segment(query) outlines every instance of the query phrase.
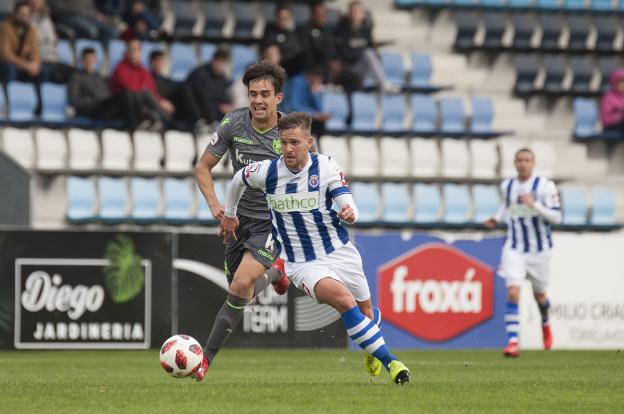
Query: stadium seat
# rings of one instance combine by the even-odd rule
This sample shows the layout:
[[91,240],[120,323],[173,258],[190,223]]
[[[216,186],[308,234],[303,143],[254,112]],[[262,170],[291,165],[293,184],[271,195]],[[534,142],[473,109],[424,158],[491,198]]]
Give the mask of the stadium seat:
[[412,52],[410,55],[411,60],[410,83],[410,88],[426,88],[431,86],[431,82],[432,70],[433,72],[431,57],[429,54]]
[[591,83],[594,73],[594,65],[591,57],[587,56],[571,56],[570,61],[570,65],[573,75],[573,81],[571,87],[571,91],[576,94],[581,94],[591,92]]
[[621,59],[617,56],[603,56],[598,58],[598,66],[600,71],[601,77],[601,81],[600,92],[607,92],[610,88],[610,84],[609,77],[612,72],[623,67]]
[[520,140],[516,140],[511,138],[506,138],[499,141],[500,161],[500,175],[504,178],[515,176],[517,172],[514,165],[514,161],[516,152],[521,148],[527,146],[525,142]]
[[470,11],[461,11],[461,10],[454,13],[457,31],[455,42],[455,47],[459,49],[469,49],[475,46],[474,40],[479,26],[479,21],[477,13]]
[[381,190],[383,198],[383,209],[381,217],[381,222],[400,224],[411,221],[411,212],[409,188],[406,184],[400,183],[382,183]]
[[103,67],[105,52],[102,43],[96,40],[86,39],[77,39],[75,42],[76,64],[77,68],[82,69],[81,58],[82,53],[83,49],[87,48],[91,48],[95,50],[97,60],[96,67],[96,71],[101,72]]
[[[595,47],[596,51],[610,51],[614,50],[614,42],[617,35],[620,23],[617,17],[613,16],[594,16],[594,26],[596,30],[596,40]],[[596,4],[595,0],[591,4]]]
[[383,137],[379,139],[380,148],[380,152],[379,156],[381,165],[381,175],[387,177],[409,177],[410,173],[410,154],[407,140],[404,138]]
[[130,180],[131,188],[132,200],[131,219],[138,221],[155,221],[159,216],[161,193],[157,179],[152,178],[134,177]]
[[83,177],[68,176],[66,182],[67,202],[66,219],[70,222],[83,222],[94,218],[94,212],[96,204],[96,194],[94,182],[89,177],[81,178]]
[[210,43],[203,43],[200,47],[200,64],[204,64],[210,62],[212,59],[214,55],[217,50],[217,45]]
[[543,57],[543,64],[545,72],[545,75],[543,87],[544,91],[549,92],[558,93],[564,90],[562,83],[565,76],[567,66],[566,61],[564,56],[556,54],[550,54]]
[[511,15],[512,24],[514,28],[514,33],[512,43],[513,48],[522,49],[531,47],[531,41],[535,28],[535,23],[533,17],[527,13],[515,13]]
[[88,170],[97,168],[100,155],[100,145],[96,133],[92,130],[70,129],[67,133],[69,152],[69,168],[73,170]]
[[170,55],[171,68],[170,75],[171,79],[177,81],[184,81],[188,75],[197,65],[197,58],[195,49],[193,45],[183,43],[175,42],[171,44]]
[[98,179],[99,201],[99,211],[98,218],[104,221],[118,221],[127,218],[128,192],[127,182],[123,178],[101,177]]
[[598,105],[593,99],[575,98],[573,103],[575,116],[575,120],[574,135],[578,137],[585,137],[593,135],[597,133],[597,125],[599,116]]
[[497,177],[498,155],[497,145],[493,142],[488,140],[471,139],[468,141],[470,154],[470,175],[472,178],[483,179],[492,179]]
[[126,132],[109,129],[105,129],[102,133],[102,168],[110,170],[129,170],[132,156],[132,146],[129,134]]
[[469,171],[470,159],[466,142],[467,141],[454,139],[442,139],[441,142],[442,166],[442,176],[450,178],[463,178],[468,176]]
[[532,7],[534,2],[533,0],[507,0],[507,6],[513,9],[527,9]]
[[487,185],[477,184],[473,186],[473,205],[474,207],[473,222],[477,223],[481,223],[494,216],[499,208],[500,201],[498,188],[494,185]]
[[492,100],[487,97],[471,97],[472,110],[472,114],[470,131],[476,134],[492,132],[492,124],[494,116],[494,110]]
[[237,79],[241,78],[244,72],[248,66],[256,62],[258,58],[257,52],[255,47],[238,44],[233,44],[230,49],[231,58],[232,66],[232,79]]
[[161,161],[164,155],[164,149],[162,139],[160,133],[138,130],[133,133],[134,149],[134,169],[138,171],[157,171],[161,169]]
[[589,223],[593,225],[615,225],[615,196],[613,190],[607,187],[597,186],[592,188],[592,205]]
[[4,92],[4,88],[0,88],[0,121],[4,121],[6,112],[7,106],[7,104]]
[[[112,73],[120,61],[123,60],[125,54],[126,48],[124,41],[120,39],[112,39],[108,44],[108,72]],[[145,46],[146,42],[142,42],[142,50]]]
[[381,95],[382,113],[383,120],[381,130],[386,133],[400,133],[405,131],[405,116],[407,111],[406,107],[405,96],[401,94],[398,95],[394,94],[385,94]]
[[358,223],[365,224],[370,224],[378,222],[380,201],[377,185],[373,183],[353,182],[350,186],[351,192],[359,211]]
[[193,35],[193,30],[197,20],[198,10],[196,10],[194,2],[183,0],[172,0],[175,17],[175,26],[174,31],[179,36],[189,36]]
[[498,48],[503,46],[503,35],[506,29],[507,22],[507,18],[504,13],[496,11],[497,12],[484,12],[482,16],[483,22],[485,29],[485,35],[483,45],[486,48]]
[[44,128],[37,128],[35,131],[35,140],[37,152],[37,167],[40,169],[62,169],[66,167],[67,153],[67,142],[63,131]]
[[[206,201],[205,198],[197,186],[195,185],[196,190],[197,206],[196,218],[203,222],[214,223],[218,223],[214,218]],[[213,181],[215,193],[217,198],[220,202],[224,202],[226,195],[226,180],[222,179],[217,179]]]
[[521,94],[526,93],[531,93],[534,89],[534,85],[539,69],[539,65],[535,55],[527,54],[517,54],[513,56],[513,65],[516,72],[516,79],[514,87],[514,91]]
[[195,157],[195,145],[192,134],[184,132],[170,130],[166,132],[164,136],[165,148],[165,168],[167,171],[178,172],[190,172],[192,168],[192,163]]
[[570,184],[568,185],[563,185],[559,188],[563,210],[563,215],[562,224],[569,225],[582,225],[586,224],[587,202],[585,189],[579,186]]
[[67,96],[67,87],[64,85],[46,82],[41,85],[42,109],[41,116],[42,120],[49,122],[62,122],[66,120]]
[[309,6],[303,2],[292,2],[291,6],[296,27],[299,27],[307,23],[310,17],[310,13]]
[[191,218],[191,209],[193,202],[193,195],[188,179],[166,178],[164,181],[164,197],[165,203],[163,216],[168,221],[176,222],[190,220]]
[[543,14],[538,14],[538,20],[542,28],[542,36],[540,46],[541,49],[551,50],[559,48],[559,41],[562,31],[561,15]]
[[210,37],[222,37],[227,18],[226,12],[224,8],[224,2],[220,1],[202,1],[201,3],[205,19],[204,30],[204,35]]
[[445,208],[443,219],[444,222],[454,224],[465,223],[470,221],[470,197],[468,187],[465,185],[450,183],[448,183],[443,185],[443,192]]
[[232,5],[233,11],[235,18],[234,37],[239,38],[247,38],[252,37],[258,14],[257,4],[251,2],[241,1],[234,1]]
[[378,176],[380,171],[379,167],[379,147],[376,139],[371,137],[353,136],[351,139],[351,156],[353,160],[357,160],[358,161],[351,164],[351,174],[355,176],[360,176],[373,177]]
[[465,117],[462,99],[458,97],[451,97],[447,96],[440,99],[441,131],[445,133],[461,133],[465,131]]
[[339,137],[328,135],[322,135],[319,140],[320,152],[333,157],[344,173],[348,177],[350,173],[350,153],[347,137]]
[[349,106],[347,96],[342,92],[336,92],[328,91],[323,94],[322,103],[322,111],[331,114],[331,118],[326,123],[326,128],[328,131],[341,132],[346,130],[347,126],[346,122],[349,114]]
[[591,0],[591,8],[595,10],[604,11],[612,10],[614,8],[612,0]]
[[410,139],[411,170],[413,177],[437,177],[440,172],[440,154],[438,144],[435,140],[419,138]]
[[439,221],[441,201],[440,190],[436,184],[417,183],[413,187],[413,200],[414,211],[413,220],[417,223],[434,223]]
[[[209,142],[211,138],[212,133],[208,134],[203,134],[197,137],[196,144],[196,151],[198,159],[203,155]],[[219,163],[213,167],[212,172],[215,173],[221,173],[230,172],[230,170],[226,168],[228,164],[229,153],[226,153],[221,159]]]
[[564,7],[568,10],[582,10],[586,8],[585,4],[585,0],[563,0],[566,2],[565,3]]
[[352,115],[351,130],[355,132],[371,132],[377,130],[377,115],[378,111],[377,104],[376,95],[372,93],[356,92],[352,94]]
[[29,129],[19,129],[11,127],[5,127],[2,132],[2,150],[6,153],[24,168],[29,169],[33,168],[35,165],[35,147],[32,134]]
[[405,67],[403,60],[403,56],[399,53],[393,52],[381,52],[381,59],[384,70],[385,75],[388,81],[395,85],[403,86],[405,83],[405,76],[406,72]]
[[561,6],[559,0],[536,0],[536,6],[541,9],[551,10],[552,9],[559,9]]
[[568,47],[569,50],[586,50],[588,39],[592,30],[592,25],[588,16],[580,15],[570,15],[566,17],[569,34]]
[[[152,52],[157,50],[164,51],[164,46],[160,43],[146,41],[142,41],[142,63],[147,69],[149,66],[149,58]],[[111,69],[114,70],[114,68]]]
[[75,66],[75,61],[71,44],[68,40],[64,39],[60,39],[57,44],[58,62],[66,64],[70,66]]
[[437,114],[435,101],[431,96],[427,95],[413,94],[411,98],[412,126],[413,133],[427,133],[435,131],[436,127],[436,120]]
[[34,85],[31,83],[27,83],[12,81],[7,83],[8,116],[8,120],[16,122],[23,121],[31,121],[35,119],[34,113],[37,103],[37,99]]

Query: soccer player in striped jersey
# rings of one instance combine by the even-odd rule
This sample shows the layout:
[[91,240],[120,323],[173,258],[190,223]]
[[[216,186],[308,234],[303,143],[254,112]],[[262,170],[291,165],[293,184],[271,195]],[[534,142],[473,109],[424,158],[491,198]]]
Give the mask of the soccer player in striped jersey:
[[[372,355],[389,371],[393,383],[402,384],[410,381],[410,371],[387,348],[373,312],[369,289],[358,250],[350,243],[348,233],[341,222],[353,223],[357,220],[358,212],[338,164],[330,157],[309,152],[313,142],[311,135],[311,117],[305,113],[294,112],[277,121],[283,155],[278,159],[262,161],[250,165],[234,176],[228,192],[222,225],[224,240],[235,238],[238,225],[237,206],[240,198],[246,188],[259,189],[265,193],[269,207],[275,241],[279,244],[287,275],[298,288],[317,301],[332,306],[340,313],[348,334],[363,350]],[[339,209],[338,213],[331,207],[334,201]]]
[[504,180],[501,185],[504,201],[496,215],[485,222],[486,227],[492,228],[505,219],[508,227],[506,241],[503,247],[499,272],[506,281],[508,296],[505,317],[505,322],[508,339],[508,344],[504,350],[504,356],[517,357],[519,353],[518,339],[519,329],[519,313],[518,306],[521,284],[526,276],[532,283],[534,296],[538,304],[542,320],[543,343],[546,350],[552,347],[552,334],[549,324],[548,313],[550,304],[546,294],[549,278],[549,263],[553,246],[551,225],[561,223],[560,203],[557,190],[553,181],[534,174],[535,156],[530,148],[522,148],[516,152],[514,163],[518,173],[516,177]]

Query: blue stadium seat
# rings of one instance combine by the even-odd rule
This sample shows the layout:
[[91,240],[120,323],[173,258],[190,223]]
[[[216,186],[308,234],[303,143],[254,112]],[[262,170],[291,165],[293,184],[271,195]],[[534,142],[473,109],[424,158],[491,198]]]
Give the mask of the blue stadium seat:
[[34,120],[34,113],[37,103],[37,99],[34,85],[31,83],[25,83],[13,81],[7,84],[8,116],[8,121],[30,121]]
[[357,92],[352,94],[352,117],[351,130],[358,132],[369,132],[377,130],[376,124],[377,108],[376,95],[371,93]]
[[385,74],[388,81],[395,85],[403,86],[405,83],[405,73],[406,73],[402,55],[399,53],[385,52],[381,52],[381,59]]
[[449,133],[460,133],[465,131],[465,115],[462,100],[458,97],[441,97],[440,102],[441,124],[440,128],[442,132]]
[[542,37],[540,47],[543,49],[559,49],[559,39],[563,29],[561,20],[561,16],[557,15],[547,14],[538,14],[538,20],[542,28]]
[[432,64],[430,55],[423,53],[411,53],[411,64],[410,87],[415,88],[426,88],[431,86]]
[[190,209],[193,201],[193,197],[189,183],[187,179],[167,178],[164,181],[164,188],[165,206],[163,215],[166,220],[174,222],[183,221],[191,220]]
[[67,96],[67,87],[64,85],[46,82],[41,85],[42,109],[41,116],[42,120],[49,122],[62,122],[66,120]]
[[[595,10],[610,10],[614,9],[614,8],[612,0],[591,0],[591,8]],[[621,1],[619,5],[622,5]]]
[[615,225],[615,196],[613,190],[607,187],[592,187],[592,206],[590,218],[590,224],[595,225]]
[[[614,48],[614,41],[617,35],[620,23],[617,17],[613,16],[594,16],[594,25],[596,29],[596,40],[595,49],[598,51],[612,51]],[[610,9],[612,1],[608,0]]]
[[471,132],[476,133],[488,133],[492,132],[492,125],[494,114],[494,110],[492,100],[487,97],[471,97],[472,109]]
[[184,81],[188,75],[197,65],[197,56],[193,46],[194,45],[176,42],[171,45],[170,53],[171,71],[171,79],[178,81]]
[[582,225],[586,224],[587,202],[585,190],[581,187],[576,185],[562,185],[560,189],[561,200],[563,209],[563,217],[562,224],[569,225]]
[[492,8],[503,8],[505,3],[505,0],[481,0],[480,4],[485,7]]
[[299,27],[305,24],[309,21],[310,16],[310,12],[309,5],[304,2],[292,2],[291,7],[296,26]]
[[220,37],[223,36],[223,31],[227,16],[223,6],[224,2],[218,1],[202,1],[201,4],[203,9],[203,13],[205,17],[204,36]]
[[412,126],[412,130],[417,133],[426,133],[435,131],[437,114],[436,105],[434,100],[430,95],[413,94],[411,98]]
[[217,50],[217,45],[210,43],[203,43],[200,47],[200,64],[204,64],[212,60],[212,59],[214,55]]
[[235,44],[231,46],[230,52],[232,65],[232,79],[237,79],[241,78],[244,72],[248,66],[256,62],[258,58],[256,49],[253,47],[240,44]]
[[575,98],[573,103],[575,115],[575,122],[574,135],[578,137],[585,137],[593,135],[597,133],[597,125],[599,114],[598,107],[596,103],[593,99]]
[[516,79],[514,87],[514,91],[517,93],[529,93],[534,91],[534,85],[539,69],[539,65],[536,56],[532,54],[516,54],[513,58],[513,64],[516,71]]
[[444,222],[453,224],[469,222],[470,202],[470,197],[468,187],[465,185],[450,183],[448,183],[443,186],[443,192],[445,207],[443,218]]
[[474,209],[473,222],[477,223],[481,223],[495,215],[498,209],[500,202],[499,193],[496,185],[490,185],[477,184],[473,186],[473,201]]
[[585,4],[585,0],[565,0],[565,4],[564,7],[569,10],[582,10],[586,8]]
[[132,198],[133,202],[131,212],[131,218],[135,221],[156,221],[159,217],[158,212],[159,208],[161,191],[157,180],[153,178],[133,177],[130,182]]
[[545,75],[543,87],[544,91],[548,92],[559,93],[563,91],[564,87],[562,83],[566,72],[566,60],[563,55],[555,54],[550,54],[548,55],[544,55],[543,60],[543,64],[545,72]]
[[142,43],[142,63],[145,67],[149,67],[149,59],[150,55],[153,51],[158,50],[162,51],[164,49],[162,45],[160,43],[145,41],[143,42]]
[[601,75],[601,82],[600,91],[604,93],[610,89],[610,84],[609,77],[615,70],[619,69],[623,66],[620,58],[616,55],[617,56],[605,56],[599,57],[598,61],[598,65]]
[[461,10],[455,12],[455,20],[457,28],[457,32],[455,42],[455,47],[462,49],[469,49],[475,46],[474,38],[479,26],[479,19],[477,13],[472,11],[465,11]]
[[570,65],[573,75],[573,81],[571,87],[571,91],[576,94],[581,94],[590,92],[592,90],[591,83],[594,73],[594,67],[592,58],[588,56],[576,56],[574,55],[570,57]]
[[402,95],[395,95],[385,94],[381,97],[383,121],[381,128],[383,132],[393,133],[405,131],[405,116],[407,111],[406,106],[405,97]]
[[580,15],[571,15],[566,18],[569,34],[568,49],[573,50],[580,50],[582,51],[587,49],[587,41],[593,26],[588,16]]
[[505,14],[497,11],[498,12],[487,12],[483,13],[483,21],[485,28],[485,37],[482,45],[487,48],[497,48],[503,46],[503,35],[506,29],[507,18]]
[[4,120],[5,116],[6,106],[6,101],[5,97],[4,92],[0,86],[0,120]]
[[383,207],[381,221],[387,223],[396,223],[394,224],[406,223],[410,221],[410,199],[409,190],[406,184],[396,183],[382,183]]
[[511,8],[520,9],[527,9],[533,7],[535,1],[531,0],[508,0],[507,2],[507,6]]
[[81,60],[82,50],[88,47],[94,49],[96,54],[97,59],[96,70],[101,71],[103,64],[105,55],[104,50],[102,43],[96,40],[84,39],[79,39],[75,41],[76,63],[77,61],[76,67],[80,69],[82,68]]
[[182,36],[188,36],[193,34],[193,28],[196,22],[198,14],[193,5],[193,2],[182,0],[173,0],[173,7],[175,15],[175,26],[174,30],[177,35]]
[[235,18],[234,37],[239,38],[252,37],[253,31],[258,14],[257,8],[255,3],[243,1],[234,1],[232,6]]
[[322,111],[331,114],[331,118],[326,123],[326,128],[328,131],[341,132],[346,130],[347,126],[346,122],[349,114],[349,106],[347,97],[343,92],[327,91],[323,94],[322,103]]
[[93,215],[96,202],[96,193],[93,181],[89,178],[71,176],[66,179],[67,203],[66,219],[70,222],[83,222],[93,219]]
[[118,221],[127,218],[126,207],[128,200],[128,190],[126,182],[123,178],[101,177],[98,179],[99,197],[100,202],[99,213],[99,219],[106,221]]
[[511,15],[512,24],[514,28],[514,35],[512,45],[515,48],[527,48],[531,47],[531,41],[535,28],[534,20],[531,14],[527,13],[515,13]]
[[73,50],[71,44],[68,40],[62,39],[58,41],[57,48],[58,59],[59,63],[63,63],[70,66],[74,66],[75,58],[74,60]]
[[441,201],[440,190],[436,184],[417,183],[413,186],[414,210],[414,221],[418,223],[432,223],[439,222]]
[[380,200],[376,184],[359,182],[355,182],[350,185],[351,192],[355,202],[358,207],[359,211],[358,223],[367,224],[376,223],[378,220],[378,207],[380,203]]
[[555,9],[559,9],[561,5],[560,6],[559,0],[537,0],[537,2],[536,6],[541,9],[545,9],[550,10]]
[[[111,74],[120,61],[124,58],[126,47],[124,41],[117,39],[112,39],[108,45],[108,70]],[[142,50],[144,47],[145,41],[142,45]]]

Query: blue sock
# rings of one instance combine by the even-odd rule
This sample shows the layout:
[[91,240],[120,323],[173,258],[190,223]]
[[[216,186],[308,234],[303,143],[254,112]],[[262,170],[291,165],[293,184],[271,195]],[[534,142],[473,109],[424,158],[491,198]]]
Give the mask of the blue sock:
[[381,313],[379,308],[377,307],[373,307],[373,321],[379,328],[381,325]]
[[519,324],[519,314],[518,303],[507,302],[505,316],[505,324],[508,340],[510,342],[518,342]]
[[357,306],[356,306],[340,315],[344,324],[348,334],[354,342],[358,344],[363,350],[379,359],[387,370],[389,363],[398,358],[391,354],[386,346],[382,335],[377,325],[363,314],[361,312]]

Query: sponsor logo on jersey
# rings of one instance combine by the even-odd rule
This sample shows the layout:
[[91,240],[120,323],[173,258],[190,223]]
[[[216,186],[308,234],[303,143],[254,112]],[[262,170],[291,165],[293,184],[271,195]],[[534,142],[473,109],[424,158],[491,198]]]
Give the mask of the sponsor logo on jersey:
[[282,213],[298,211],[308,211],[316,209],[319,207],[320,193],[318,190],[313,192],[307,192],[287,194],[267,194],[267,199],[270,208],[278,212]]
[[220,124],[220,127],[223,127],[231,123],[231,122],[230,118],[227,117],[223,119]]
[[216,131],[211,135],[209,143],[214,146],[218,141],[219,137]]
[[278,139],[274,139],[272,143],[273,149],[276,154],[281,155],[282,153],[281,145],[281,141]]
[[494,295],[494,273],[491,267],[451,246],[436,243],[419,247],[392,261],[381,266],[378,270],[378,298],[379,306],[386,321],[421,339],[431,341],[444,341],[452,339],[493,317]]
[[234,136],[232,140],[237,143],[249,145],[253,145],[256,143],[251,139],[246,137]]
[[237,147],[235,150],[235,157],[237,162],[244,165],[249,165],[255,162],[255,160],[251,159],[248,155],[242,152],[241,153]]

